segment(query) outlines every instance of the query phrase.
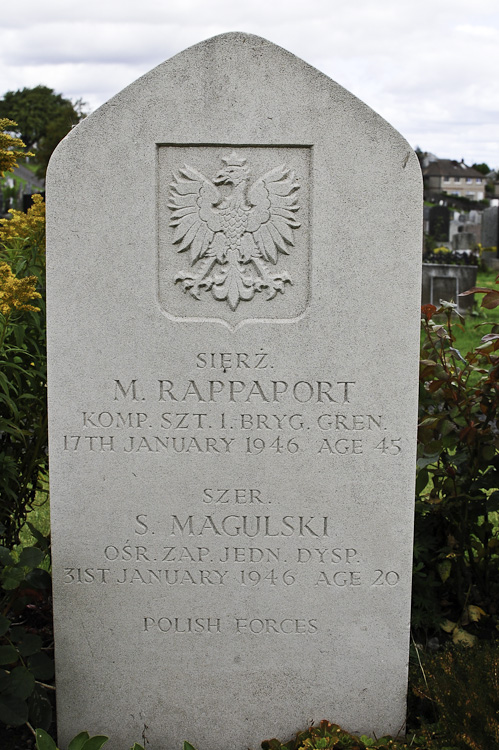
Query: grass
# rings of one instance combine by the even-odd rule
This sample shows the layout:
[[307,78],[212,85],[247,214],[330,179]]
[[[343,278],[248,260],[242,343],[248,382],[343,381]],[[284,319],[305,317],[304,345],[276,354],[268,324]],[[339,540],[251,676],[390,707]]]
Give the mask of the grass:
[[[463,356],[480,344],[483,336],[491,332],[494,325],[499,325],[499,308],[488,310],[480,306],[483,295],[475,295],[475,303],[473,311],[465,317],[464,321],[454,320],[452,328],[455,339],[455,347],[460,351]],[[476,286],[483,287],[497,288],[495,282],[497,275],[496,271],[488,270],[478,271]],[[442,323],[446,318],[442,316]]]

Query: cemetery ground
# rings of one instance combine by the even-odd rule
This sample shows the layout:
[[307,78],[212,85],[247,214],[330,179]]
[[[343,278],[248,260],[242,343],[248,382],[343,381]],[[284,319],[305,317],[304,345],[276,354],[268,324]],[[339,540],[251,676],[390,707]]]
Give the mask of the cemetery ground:
[[[498,443],[496,420],[498,407],[497,344],[493,327],[476,324],[499,322],[498,309],[478,310],[461,325],[450,309],[439,311],[426,309],[423,320],[421,394],[414,561],[412,635],[407,736],[406,740],[355,738],[327,722],[303,732],[294,739],[284,737],[263,743],[266,750],[331,750],[404,747],[432,749],[468,748],[474,750],[499,746],[498,687],[499,652],[497,644],[499,585],[499,491],[497,487]],[[32,730],[39,727],[53,733],[54,703],[50,582],[49,514],[45,452],[32,452],[43,443],[43,420],[25,421],[38,411],[27,390],[33,383],[31,372],[35,368],[38,380],[44,376],[43,277],[40,203],[4,231],[2,256],[22,279],[37,278],[28,289],[15,284],[13,276],[4,276],[2,318],[7,321],[2,341],[3,426],[17,446],[29,446],[29,461],[24,461],[26,450],[16,454],[21,476],[6,461],[9,441],[3,443],[2,522],[10,521],[10,534],[0,548],[0,745],[7,750],[25,750],[36,745]],[[479,275],[478,285],[492,286],[495,277],[490,272]],[[49,735],[39,734],[38,750],[51,750]],[[6,419],[13,387],[19,402]],[[24,420],[23,435],[14,427],[15,418]],[[93,740],[86,750],[96,750],[103,740]],[[72,746],[82,750],[85,736]],[[27,397],[27,411],[18,411]],[[485,344],[481,341],[483,334],[491,334]],[[74,727],[75,735],[86,728]]]

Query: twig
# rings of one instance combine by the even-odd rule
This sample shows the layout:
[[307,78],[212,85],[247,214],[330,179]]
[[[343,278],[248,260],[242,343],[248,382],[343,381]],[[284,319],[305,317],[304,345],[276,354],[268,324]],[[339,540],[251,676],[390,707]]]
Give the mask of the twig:
[[46,684],[37,680],[37,684],[38,684],[46,689],[54,691],[56,690],[56,688],[55,686]]
[[424,669],[420,658],[419,651],[419,650],[413,636],[411,631],[411,639],[413,643],[415,649],[419,664],[424,680],[426,686],[429,693],[429,686],[426,677]]

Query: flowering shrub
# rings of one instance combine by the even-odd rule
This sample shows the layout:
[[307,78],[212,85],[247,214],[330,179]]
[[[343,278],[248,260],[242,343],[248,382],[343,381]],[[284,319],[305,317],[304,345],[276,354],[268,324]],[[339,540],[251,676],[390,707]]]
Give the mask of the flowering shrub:
[[39,250],[43,255],[45,251],[45,204],[41,195],[36,194],[32,196],[33,205],[28,209],[27,213],[12,209],[9,210],[10,218],[6,219],[0,219],[0,242],[5,245],[10,244],[17,246],[24,246],[28,245]]
[[38,280],[36,276],[31,276],[19,279],[13,274],[10,267],[6,262],[0,265],[0,312],[4,321],[3,328],[0,332],[0,344],[3,343],[3,335],[7,328],[11,314],[16,311],[26,311],[39,312],[41,308],[28,304],[29,300],[36,298],[41,298],[41,294],[35,291]]
[[0,118],[0,177],[3,177],[4,172],[13,170],[17,165],[17,159],[33,155],[32,153],[23,151],[24,145],[23,141],[5,132],[8,127],[15,127],[16,123],[6,118]]
[[478,260],[477,252],[454,251],[445,246],[439,246],[425,252],[423,259],[425,263],[443,264],[454,265],[472,265],[477,264]]
[[45,322],[45,208],[42,196],[33,196],[34,204],[26,214],[19,211],[11,211],[11,219],[0,220],[0,540],[10,549],[18,540],[19,531],[35,501],[38,492],[43,490],[48,468],[47,446]]

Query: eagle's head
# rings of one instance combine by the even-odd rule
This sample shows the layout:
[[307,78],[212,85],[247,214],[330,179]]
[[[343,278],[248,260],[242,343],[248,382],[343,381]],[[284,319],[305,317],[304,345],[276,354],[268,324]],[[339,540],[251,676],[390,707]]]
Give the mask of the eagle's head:
[[246,158],[242,157],[240,158],[234,150],[228,157],[223,157],[221,160],[225,162],[225,166],[213,179],[214,185],[225,184],[233,184],[235,187],[243,182],[248,181],[250,172],[247,166],[245,166]]

